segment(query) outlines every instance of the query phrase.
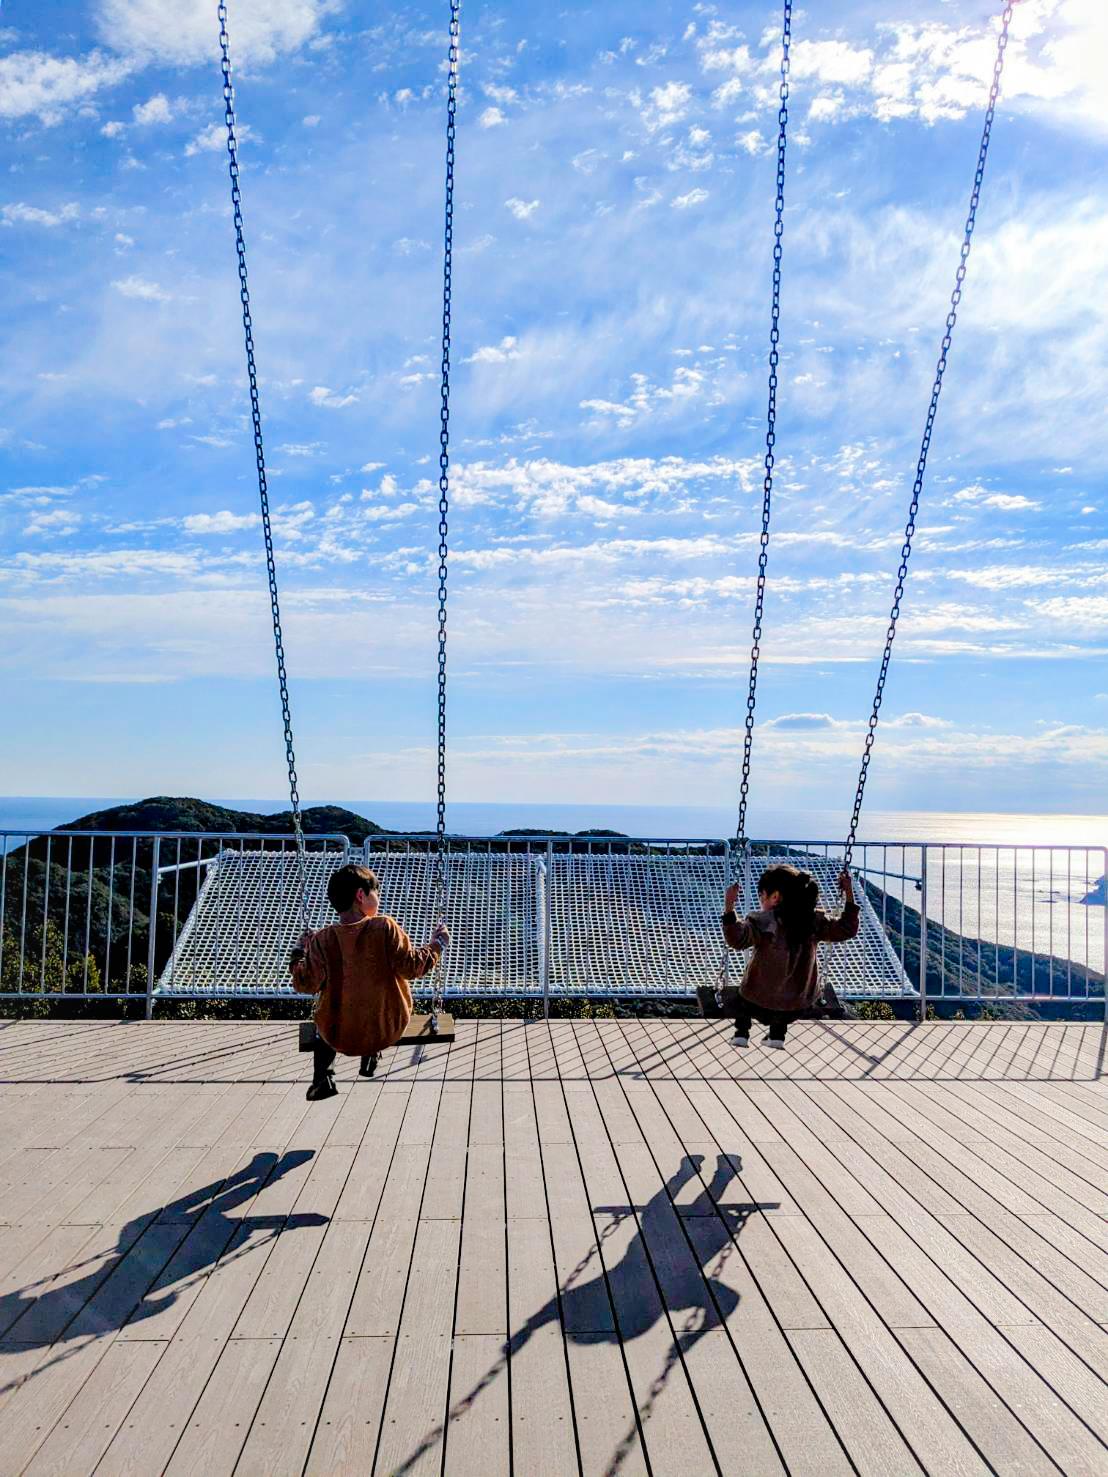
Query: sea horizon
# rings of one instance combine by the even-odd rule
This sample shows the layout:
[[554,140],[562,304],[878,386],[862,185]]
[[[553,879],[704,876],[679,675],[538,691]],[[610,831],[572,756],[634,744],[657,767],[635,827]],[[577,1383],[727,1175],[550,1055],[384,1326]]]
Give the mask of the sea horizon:
[[[575,832],[592,829],[611,829],[633,836],[679,839],[722,838],[734,834],[735,812],[729,808],[686,805],[457,801],[447,805],[447,825],[452,835],[491,836],[509,829]],[[858,835],[867,840],[1013,845],[1108,846],[1108,815],[1085,813],[875,809],[864,812]],[[93,812],[132,803],[143,797],[0,796],[0,831],[37,832],[60,828]],[[817,809],[777,809],[753,813],[748,831],[753,839],[834,842],[844,837],[849,817],[840,811]],[[313,800],[309,803],[339,805],[393,832],[433,830],[437,813],[432,801],[380,800]],[[288,800],[233,797],[203,797],[206,803],[269,815],[288,809]]]

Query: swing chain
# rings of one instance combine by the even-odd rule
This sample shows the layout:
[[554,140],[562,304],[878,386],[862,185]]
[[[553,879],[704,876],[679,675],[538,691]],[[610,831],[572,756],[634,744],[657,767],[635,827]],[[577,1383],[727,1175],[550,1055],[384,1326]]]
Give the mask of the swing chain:
[[305,854],[285,655],[279,603],[265,459],[248,280],[239,176],[238,147],[230,55],[226,0],[219,0],[218,13],[229,168],[251,412],[274,641],[284,732],[291,810],[295,839],[301,921],[304,931],[308,928],[307,884]]
[[736,834],[738,841],[745,843],[758,668],[763,617],[775,457],[777,399],[780,332],[779,328],[785,172],[788,114],[792,0],[784,0],[779,96],[777,162],[767,420],[762,515],[752,637],[751,659],[746,709],[739,812]]
[[[447,109],[441,377],[438,578],[437,849],[435,883],[437,904],[441,917],[445,917],[448,899],[446,823],[447,596],[449,492],[449,413],[455,149],[461,0],[450,0]],[[432,1014],[437,1016],[443,1005],[442,983],[443,967],[441,958],[434,975]]]
[[883,653],[867,730],[842,867],[849,870],[855,845],[867,777],[900,613],[934,425],[965,279],[994,119],[1015,0],[1007,0],[1002,13],[995,63],[957,271],[935,373],[920,449]]

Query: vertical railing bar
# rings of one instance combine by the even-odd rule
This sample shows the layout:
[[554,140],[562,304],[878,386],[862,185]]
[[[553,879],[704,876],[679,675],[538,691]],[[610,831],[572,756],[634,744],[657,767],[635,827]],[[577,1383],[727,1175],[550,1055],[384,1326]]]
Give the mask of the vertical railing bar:
[[965,972],[964,967],[964,939],[965,935],[964,912],[964,877],[965,855],[964,849],[959,845],[958,854],[958,916],[959,920],[958,935],[958,965],[959,987],[960,993],[964,993]]
[[982,887],[982,848],[979,844],[977,848],[977,886],[976,923],[977,945],[976,949],[977,971],[977,992],[980,998],[983,993],[982,958],[984,944],[984,932],[982,924],[982,905],[981,901]]
[[8,846],[10,833],[4,832],[0,838],[1,847],[0,852],[0,979],[3,979],[3,966],[6,913],[6,880],[8,861]]
[[1048,992],[1052,1000],[1054,992],[1053,976],[1054,962],[1054,931],[1053,924],[1055,903],[1054,898],[1054,848],[1051,847],[1048,854],[1049,858],[1048,873],[1048,890],[1050,901],[1048,912]]
[[91,931],[94,870],[94,860],[96,837],[92,836],[89,840],[89,851],[88,872],[86,882],[86,914],[82,982],[82,993],[87,996],[88,988],[89,965],[91,954]]
[[[68,838],[68,844],[66,866],[66,883],[63,926],[62,990],[65,991],[68,974],[68,952],[71,894],[72,877],[73,843],[74,838],[71,834]],[[2,929],[2,919],[0,919],[0,929]]]
[[178,957],[177,952],[182,843],[182,839],[179,834],[176,838],[175,863],[173,875],[174,885],[172,938],[171,969],[170,981],[171,987],[176,987]]
[[110,964],[114,918],[114,892],[115,870],[116,837],[113,833],[111,840],[109,858],[109,879],[105,952],[105,963],[103,985],[105,992],[110,992],[111,987]]
[[45,994],[46,975],[47,938],[49,926],[49,906],[50,874],[52,847],[52,838],[48,835],[46,839],[46,850],[44,868],[42,940],[40,954],[40,979],[39,988],[41,993]]
[[1036,927],[1037,918],[1036,899],[1037,877],[1036,873],[1037,859],[1037,848],[1031,848],[1031,882],[1030,895],[1031,917],[1031,942],[1030,965],[1031,999],[1035,999],[1036,991],[1037,934]]
[[939,910],[941,922],[940,947],[940,994],[944,999],[947,993],[945,964],[947,931],[946,922],[946,859],[947,851],[944,846],[940,851],[940,905]]
[[151,888],[148,931],[145,1018],[150,1021],[153,1015],[156,956],[156,932],[158,901],[160,878],[159,874],[161,837],[156,835],[153,841],[151,863]]
[[124,990],[127,994],[131,994],[131,973],[133,948],[134,911],[138,837],[132,837],[131,876],[129,894],[129,908],[126,973],[124,981]]
[[30,838],[24,847],[24,872],[23,877],[19,967],[18,990],[23,994],[23,985],[26,949],[26,931],[29,879]]
[[[927,995],[928,940],[928,885],[927,846],[925,842],[921,847],[921,890],[920,921],[919,1018],[921,1022],[926,1021]],[[945,993],[945,977],[940,974],[940,999]],[[902,860],[901,872],[906,873],[907,869]]]
[[[996,983],[997,990],[1000,990],[1000,849],[997,845],[996,852],[996,910],[993,917],[993,927],[996,938],[993,949],[993,978]],[[1015,998],[1015,985],[1013,985],[1012,994]]]
[[1013,996],[1018,999],[1019,991],[1018,980],[1019,942],[1018,919],[1018,860],[1019,846],[1013,848]]

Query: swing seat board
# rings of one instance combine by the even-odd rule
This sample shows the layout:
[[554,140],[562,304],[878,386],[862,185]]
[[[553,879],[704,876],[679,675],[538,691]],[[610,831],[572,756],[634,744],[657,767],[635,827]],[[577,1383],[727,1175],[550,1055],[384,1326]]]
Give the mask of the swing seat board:
[[400,1043],[416,1044],[425,1043],[453,1042],[455,1038],[455,1023],[453,1015],[441,1011],[437,1017],[437,1028],[432,1030],[430,1014],[414,1013],[400,1039]]

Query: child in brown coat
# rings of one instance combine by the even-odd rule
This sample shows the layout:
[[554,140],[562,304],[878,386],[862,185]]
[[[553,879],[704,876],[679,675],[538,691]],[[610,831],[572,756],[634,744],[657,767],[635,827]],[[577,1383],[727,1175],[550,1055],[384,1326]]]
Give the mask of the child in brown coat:
[[291,981],[296,992],[317,995],[314,1018],[318,1035],[314,1049],[313,1081],[306,1094],[309,1102],[329,1098],[337,1093],[332,1069],[337,1052],[369,1059],[399,1039],[411,1019],[413,1003],[408,981],[430,974],[450,940],[449,929],[440,921],[427,945],[416,948],[396,919],[380,913],[379,882],[374,872],[364,866],[349,864],[337,869],[328,880],[328,897],[340,918],[317,932],[305,932],[290,957]]
[[817,1003],[821,992],[818,974],[817,945],[822,942],[843,942],[858,935],[859,913],[849,872],[843,869],[837,881],[845,902],[840,916],[831,918],[818,907],[819,885],[809,873],[781,863],[767,868],[758,881],[760,909],[739,920],[734,910],[741,891],[737,882],[727,888],[722,923],[724,937],[730,948],[754,950],[736,995],[734,1047],[748,1047],[751,1024],[755,1018],[770,1028],[763,1044],[772,1049],[783,1049],[788,1025]]

